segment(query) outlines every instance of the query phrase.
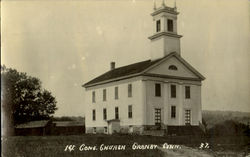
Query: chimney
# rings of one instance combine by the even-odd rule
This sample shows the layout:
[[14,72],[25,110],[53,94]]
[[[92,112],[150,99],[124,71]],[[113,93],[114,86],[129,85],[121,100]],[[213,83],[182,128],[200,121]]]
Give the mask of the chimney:
[[111,62],[110,65],[110,70],[114,70],[115,68],[115,62]]

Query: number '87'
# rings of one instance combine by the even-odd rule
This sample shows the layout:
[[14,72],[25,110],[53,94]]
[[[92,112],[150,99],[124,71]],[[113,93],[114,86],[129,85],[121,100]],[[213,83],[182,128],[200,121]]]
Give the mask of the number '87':
[[207,143],[201,143],[199,148],[201,149],[205,148],[209,148],[209,143],[205,142]]

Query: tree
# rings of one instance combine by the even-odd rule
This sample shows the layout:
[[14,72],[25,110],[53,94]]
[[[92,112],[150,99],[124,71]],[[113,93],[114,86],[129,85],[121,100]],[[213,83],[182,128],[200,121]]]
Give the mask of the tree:
[[52,115],[57,110],[56,105],[56,100],[48,90],[42,89],[41,85],[41,81],[37,78],[29,76],[25,73],[21,72],[11,68],[7,68],[3,65],[1,68],[1,99],[2,107],[4,111],[5,117],[9,124],[10,125],[14,126],[14,125],[34,120],[38,120],[49,119]]

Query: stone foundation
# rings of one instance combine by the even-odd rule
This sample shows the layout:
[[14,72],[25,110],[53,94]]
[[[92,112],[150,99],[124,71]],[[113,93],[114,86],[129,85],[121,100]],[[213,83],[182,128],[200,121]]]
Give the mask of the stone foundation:
[[167,125],[162,124],[160,125],[144,125],[144,130],[162,130],[167,129]]
[[[161,128],[161,127],[153,125],[130,125],[126,126],[120,126],[120,130],[118,131],[114,131],[114,133],[131,134],[143,134],[144,131],[150,130],[154,131],[152,130],[160,130]],[[86,127],[86,133],[105,133],[104,130],[105,127]],[[96,132],[94,132],[94,128],[96,128]]]
[[[106,127],[86,127],[86,131],[87,135],[89,132],[91,134],[96,133],[100,134],[100,133],[104,134],[108,134],[104,132],[105,128]],[[94,133],[94,128],[96,128],[96,130]]]
[[86,127],[85,129],[85,133],[88,134],[89,133],[93,133],[93,128],[91,127]]
[[[113,134],[119,133],[124,134],[131,134],[148,135],[157,136],[176,135],[203,135],[202,129],[198,126],[170,126],[164,125],[160,126],[152,125],[129,125],[127,126],[120,126],[120,127],[119,131],[114,131]],[[104,127],[95,127],[96,132],[94,132],[94,127],[86,127],[86,131],[87,135],[89,133],[94,134],[92,133],[103,134],[107,134],[107,132],[104,132],[106,126]]]

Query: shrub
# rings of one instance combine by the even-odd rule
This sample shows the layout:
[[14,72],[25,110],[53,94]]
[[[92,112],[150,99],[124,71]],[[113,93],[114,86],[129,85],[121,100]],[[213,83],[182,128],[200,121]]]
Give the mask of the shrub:
[[249,135],[249,131],[250,131],[248,126],[244,124],[231,120],[227,120],[223,122],[216,125],[208,130],[208,134],[211,136],[236,136],[234,135],[240,136]]

